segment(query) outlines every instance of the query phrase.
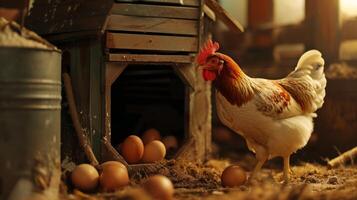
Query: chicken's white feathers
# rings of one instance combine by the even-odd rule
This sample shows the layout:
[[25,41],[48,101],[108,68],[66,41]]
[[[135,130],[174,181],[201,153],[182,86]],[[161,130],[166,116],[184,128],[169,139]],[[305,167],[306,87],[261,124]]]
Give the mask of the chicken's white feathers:
[[324,60],[322,57],[320,52],[316,50],[310,50],[301,56],[294,71],[290,73],[287,77],[278,81],[279,84],[290,93],[295,100],[300,104],[304,113],[314,113],[317,109],[321,108],[324,102],[326,82],[324,71]]

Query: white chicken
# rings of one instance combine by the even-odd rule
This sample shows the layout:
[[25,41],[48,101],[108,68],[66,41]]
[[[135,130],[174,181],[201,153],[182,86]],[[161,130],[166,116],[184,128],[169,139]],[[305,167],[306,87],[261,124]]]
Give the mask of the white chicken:
[[248,148],[255,153],[258,162],[249,180],[260,170],[266,160],[278,156],[283,157],[284,161],[283,180],[288,183],[290,168],[289,164],[290,155],[306,145],[310,137],[313,130],[313,118],[316,117],[316,110],[322,107],[325,95],[326,79],[324,73],[324,61],[319,51],[315,50],[311,50],[303,54],[299,60],[293,72],[283,79],[273,80],[254,78],[247,76],[233,59],[226,55],[216,52],[219,47],[218,43],[208,42],[200,52],[197,58],[198,63],[202,70],[203,78],[207,81],[213,81],[216,88],[216,103],[218,116],[222,123],[245,138]]

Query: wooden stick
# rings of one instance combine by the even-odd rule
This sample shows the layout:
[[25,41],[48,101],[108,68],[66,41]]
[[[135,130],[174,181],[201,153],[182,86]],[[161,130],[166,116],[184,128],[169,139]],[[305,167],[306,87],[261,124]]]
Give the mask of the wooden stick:
[[344,164],[349,160],[351,160],[352,163],[355,157],[357,157],[357,147],[354,147],[354,148],[346,152],[345,152],[337,157],[331,160],[327,163],[329,168],[333,168]]
[[231,29],[238,32],[244,32],[244,27],[240,24],[238,20],[234,19],[226,10],[222,8],[216,0],[205,0],[205,4],[214,11],[218,18],[219,19],[226,25]]
[[113,159],[115,159],[115,160],[120,162],[125,165],[128,169],[129,170],[130,170],[130,166],[129,165],[125,160],[112,145],[109,141],[107,137],[108,136],[104,136],[102,140],[102,141],[104,145],[104,146],[108,152],[109,152]]
[[21,12],[21,29],[20,31],[22,36],[22,34],[24,29],[25,19],[28,13],[29,8],[30,0],[24,0],[24,7]]
[[72,85],[71,83],[71,79],[68,73],[63,73],[63,80],[66,94],[69,106],[69,110],[72,121],[81,147],[82,147],[88,159],[93,166],[97,166],[99,163],[95,156],[91,147],[87,136],[84,132],[79,120],[79,119],[75,102]]

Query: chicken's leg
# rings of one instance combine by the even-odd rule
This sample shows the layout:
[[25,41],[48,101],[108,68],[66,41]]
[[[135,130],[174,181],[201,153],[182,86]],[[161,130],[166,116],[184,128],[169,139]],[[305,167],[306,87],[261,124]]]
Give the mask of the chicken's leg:
[[266,160],[266,159],[264,160],[258,160],[258,162],[255,167],[248,180],[248,183],[251,183],[252,180],[260,170],[264,164]]
[[248,180],[248,184],[250,184],[253,179],[260,170],[266,161],[268,157],[267,153],[264,147],[256,145],[255,148],[256,154],[256,158],[258,162],[257,163],[255,167]]
[[290,174],[290,154],[289,156],[283,157],[284,161],[283,177],[283,179],[284,183],[288,183],[289,182]]

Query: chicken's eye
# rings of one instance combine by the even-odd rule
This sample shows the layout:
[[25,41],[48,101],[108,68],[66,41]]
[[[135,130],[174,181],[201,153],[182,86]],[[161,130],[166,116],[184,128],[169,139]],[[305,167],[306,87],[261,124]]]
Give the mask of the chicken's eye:
[[217,64],[218,62],[218,60],[216,59],[212,59],[211,62],[213,64]]

